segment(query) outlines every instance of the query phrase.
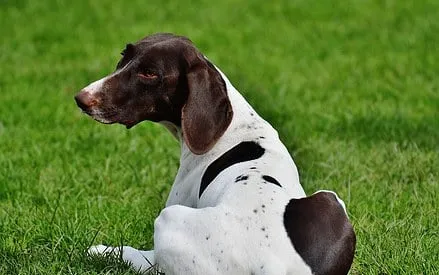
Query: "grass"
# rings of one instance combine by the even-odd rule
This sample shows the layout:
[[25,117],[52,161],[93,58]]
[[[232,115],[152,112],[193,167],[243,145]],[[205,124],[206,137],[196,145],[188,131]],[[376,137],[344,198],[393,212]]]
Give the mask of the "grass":
[[165,129],[151,123],[143,123],[128,131],[123,126],[98,124],[80,113],[74,104],[73,95],[86,84],[112,71],[126,42],[132,42],[150,33],[165,31],[188,35],[208,57],[220,67],[257,110],[277,128],[299,167],[302,183],[308,194],[320,188],[336,190],[346,203],[359,240],[352,274],[439,274],[438,200],[439,186],[439,35],[439,1],[251,1],[229,0],[217,2],[207,1],[118,1],[2,0],[0,6],[0,274],[134,274],[117,259],[90,260],[83,253],[91,243],[125,244],[140,248],[151,248],[153,222],[163,206],[177,169],[179,154],[178,145]]

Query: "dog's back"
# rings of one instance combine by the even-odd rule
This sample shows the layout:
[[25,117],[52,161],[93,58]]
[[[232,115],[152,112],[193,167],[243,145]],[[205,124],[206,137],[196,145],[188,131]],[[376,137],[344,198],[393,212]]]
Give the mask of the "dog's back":
[[[346,215],[330,194],[319,194],[306,198],[293,160],[273,127],[259,116],[223,74],[203,56],[187,38],[168,34],[158,34],[145,38],[134,44],[128,44],[114,73],[87,86],[75,98],[79,107],[98,121],[105,123],[120,123],[129,128],[144,120],[149,120],[163,123],[181,142],[182,151],[179,169],[165,207],[155,222],[154,251],[142,251],[127,247],[110,250],[121,254],[122,258],[139,269],[145,270],[152,264],[157,263],[168,274],[342,274],[347,272],[352,261],[355,238]],[[94,246],[89,251],[102,254],[109,249],[104,246]]]

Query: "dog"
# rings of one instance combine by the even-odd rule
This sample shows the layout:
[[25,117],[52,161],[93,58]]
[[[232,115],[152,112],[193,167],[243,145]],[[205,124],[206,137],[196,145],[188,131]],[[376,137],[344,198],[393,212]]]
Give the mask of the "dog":
[[161,123],[181,142],[180,166],[165,206],[155,221],[154,228],[154,250],[144,251],[127,246],[117,247],[98,245],[89,248],[89,254],[118,255],[135,269],[144,272],[156,266],[167,275],[172,274],[347,274],[354,258],[356,238],[343,201],[332,191],[320,191],[308,197],[299,182],[298,171],[288,151],[279,138],[277,131],[266,121],[260,117],[244,98],[232,85],[226,76],[201,53],[188,38],[166,33],[161,33],[148,36],[133,44],[127,44],[117,65],[115,72],[83,88],[75,97],[78,106],[95,120],[106,124],[117,123],[125,125],[128,129],[145,120]]

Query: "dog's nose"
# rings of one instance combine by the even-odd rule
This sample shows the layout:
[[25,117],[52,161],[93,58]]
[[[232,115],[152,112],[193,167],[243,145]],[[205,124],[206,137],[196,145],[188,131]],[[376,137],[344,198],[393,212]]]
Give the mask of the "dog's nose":
[[92,96],[89,92],[85,91],[82,91],[75,96],[75,100],[78,106],[79,107],[83,110],[86,110],[94,106],[98,103],[97,99]]

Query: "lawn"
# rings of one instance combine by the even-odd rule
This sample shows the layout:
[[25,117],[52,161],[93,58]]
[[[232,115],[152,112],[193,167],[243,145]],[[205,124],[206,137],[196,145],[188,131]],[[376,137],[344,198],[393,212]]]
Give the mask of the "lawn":
[[164,204],[178,166],[179,145],[163,127],[145,122],[128,131],[121,125],[101,125],[80,113],[72,97],[82,87],[112,71],[125,44],[152,33],[165,31],[186,35],[216,64],[223,70],[259,113],[274,125],[296,161],[304,188],[309,194],[321,188],[335,190],[344,199],[357,234],[357,250],[351,274],[439,274],[439,24],[439,1],[328,1],[246,1],[236,0],[214,1],[112,1],[1,0],[0,8],[0,274],[133,274],[126,266],[117,260],[89,260],[84,252],[89,245],[100,243],[129,245],[140,248],[152,248],[153,221]]

